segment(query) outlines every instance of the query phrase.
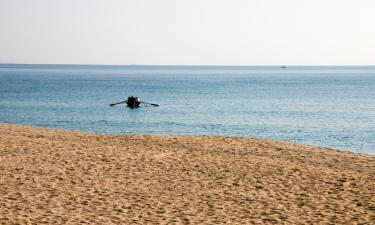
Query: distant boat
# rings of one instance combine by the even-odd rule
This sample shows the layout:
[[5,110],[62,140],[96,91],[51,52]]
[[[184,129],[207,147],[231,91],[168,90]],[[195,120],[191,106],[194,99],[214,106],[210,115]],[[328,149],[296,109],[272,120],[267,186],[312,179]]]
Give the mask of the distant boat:
[[127,103],[127,106],[131,108],[137,108],[139,107],[141,102],[140,101],[139,97],[137,97],[129,96],[126,103]]
[[116,103],[110,104],[110,106],[114,106],[120,104],[126,103],[128,107],[133,108],[137,108],[141,106],[141,104],[142,104],[146,106],[150,105],[153,106],[160,106],[157,104],[145,102],[140,101],[139,97],[129,96],[127,100]]
[[288,68],[285,66],[281,66],[282,69]]

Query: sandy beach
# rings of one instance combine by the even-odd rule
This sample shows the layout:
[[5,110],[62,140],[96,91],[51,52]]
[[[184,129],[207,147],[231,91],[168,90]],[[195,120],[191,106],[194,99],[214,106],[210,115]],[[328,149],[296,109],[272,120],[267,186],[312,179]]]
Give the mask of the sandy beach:
[[207,224],[375,224],[375,157],[368,155],[279,141],[231,137],[185,136],[117,135],[103,135],[73,131],[67,131],[8,124],[0,124],[0,224]]

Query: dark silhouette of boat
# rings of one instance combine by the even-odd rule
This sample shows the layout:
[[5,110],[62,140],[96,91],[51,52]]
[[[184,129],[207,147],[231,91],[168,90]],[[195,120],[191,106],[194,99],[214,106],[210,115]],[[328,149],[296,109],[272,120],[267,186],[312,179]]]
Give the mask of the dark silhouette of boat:
[[139,97],[137,97],[129,96],[126,103],[127,103],[127,106],[131,108],[138,108],[140,106],[140,102]]
[[141,106],[142,105],[149,106],[147,105],[156,106],[160,106],[157,104],[151,103],[140,101],[139,97],[129,96],[127,99],[127,100],[116,103],[110,104],[110,106],[114,106],[120,104],[126,103],[128,107],[133,108],[137,108]]

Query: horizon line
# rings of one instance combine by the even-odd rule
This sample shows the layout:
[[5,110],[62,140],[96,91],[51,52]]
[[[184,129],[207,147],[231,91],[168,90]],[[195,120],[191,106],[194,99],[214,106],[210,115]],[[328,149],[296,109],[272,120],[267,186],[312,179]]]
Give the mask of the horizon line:
[[306,65],[301,65],[295,64],[291,65],[285,64],[274,64],[252,65],[236,65],[214,64],[100,64],[82,63],[84,64],[76,63],[20,63],[4,62],[0,62],[0,65],[46,65],[69,66],[67,65],[74,66],[195,66],[200,67],[198,66],[207,67],[261,67],[309,67],[307,66],[316,67],[370,67],[375,67],[375,64],[351,65],[324,64],[322,65],[316,64]]

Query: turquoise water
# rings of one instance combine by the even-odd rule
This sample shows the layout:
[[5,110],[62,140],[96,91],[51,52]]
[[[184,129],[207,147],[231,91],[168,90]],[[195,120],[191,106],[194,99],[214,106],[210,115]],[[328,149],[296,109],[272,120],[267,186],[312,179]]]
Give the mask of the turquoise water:
[[[16,123],[106,133],[189,134],[224,135],[268,138],[286,140],[373,154],[375,153],[375,67],[267,67],[184,66],[100,66],[68,65],[5,65],[0,65],[0,122]],[[144,101],[160,104],[160,107],[146,107],[131,109],[123,106],[109,107],[109,104],[123,100],[129,95],[139,96]]]

